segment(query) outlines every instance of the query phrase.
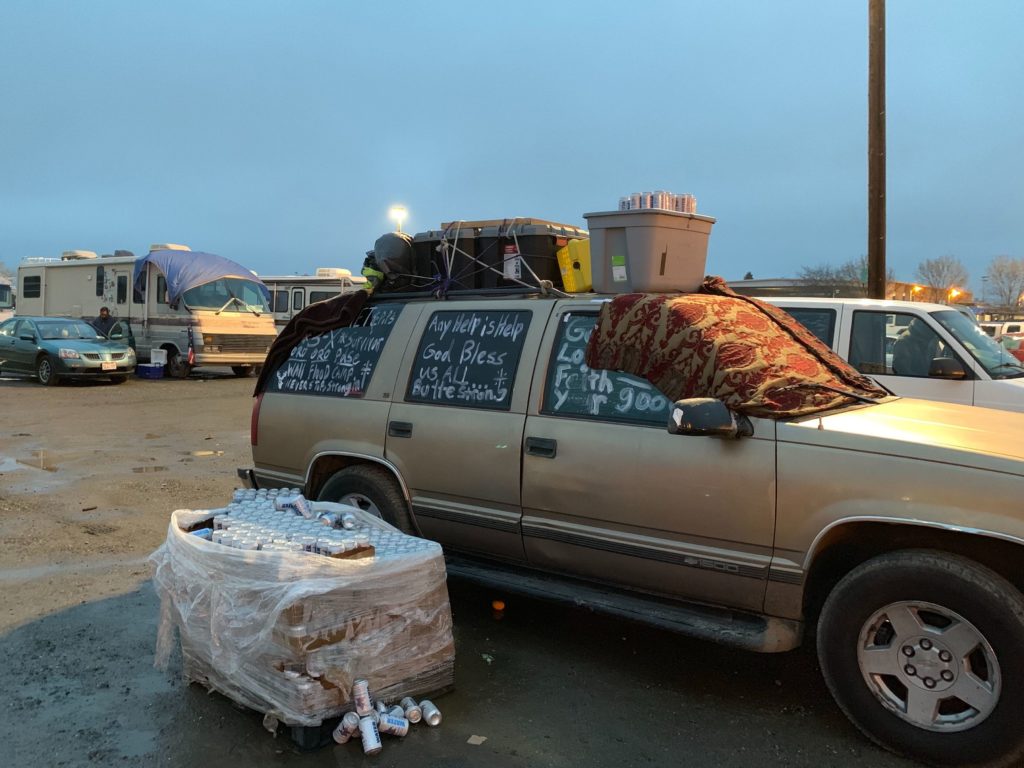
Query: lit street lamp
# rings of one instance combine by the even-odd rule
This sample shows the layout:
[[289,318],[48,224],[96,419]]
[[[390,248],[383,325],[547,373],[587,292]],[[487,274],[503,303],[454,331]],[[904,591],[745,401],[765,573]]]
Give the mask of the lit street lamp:
[[393,205],[389,210],[388,214],[390,219],[394,220],[396,223],[396,231],[400,233],[402,232],[402,224],[407,216],[407,211],[405,207],[400,205]]

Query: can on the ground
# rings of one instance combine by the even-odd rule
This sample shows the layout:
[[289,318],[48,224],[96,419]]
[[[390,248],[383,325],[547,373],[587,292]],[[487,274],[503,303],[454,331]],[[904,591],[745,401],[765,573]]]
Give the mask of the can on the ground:
[[379,733],[384,733],[400,737],[404,737],[408,733],[409,725],[409,721],[404,717],[398,717],[387,714],[381,714],[378,726]]
[[405,712],[401,705],[396,704],[389,709],[387,713],[393,717],[405,718]]
[[378,699],[374,703],[374,707],[377,712],[382,715],[387,714],[389,708],[382,700]]
[[374,710],[369,691],[368,681],[365,679],[357,679],[353,681],[352,698],[356,712],[360,718],[367,716]]
[[430,726],[436,726],[440,724],[442,719],[442,715],[439,709],[429,700],[423,700],[419,703],[422,714],[422,719]]
[[347,712],[335,729],[332,734],[334,741],[339,744],[347,743],[359,730],[360,717],[354,712]]
[[377,726],[371,718],[367,717],[362,717],[359,722],[359,727],[364,754],[376,754],[380,752],[382,748],[382,744]]
[[422,712],[420,707],[412,697],[406,697],[401,700],[400,705],[404,710],[404,716],[413,724],[420,722],[422,718]]

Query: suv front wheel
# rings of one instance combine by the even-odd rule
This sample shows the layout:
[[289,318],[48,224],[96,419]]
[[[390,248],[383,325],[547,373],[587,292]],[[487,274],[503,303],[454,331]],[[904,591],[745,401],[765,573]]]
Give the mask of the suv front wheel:
[[1024,595],[997,573],[966,558],[934,551],[904,551],[877,557],[857,567],[839,582],[825,602],[818,625],[817,648],[823,675],[839,706],[866,735],[892,751],[935,765],[994,768],[1016,764],[1024,754],[1024,732],[1018,724],[1024,705]]
[[332,475],[322,488],[317,500],[342,503],[355,506],[380,518],[409,535],[417,535],[413,526],[406,501],[394,478],[383,468],[363,465],[345,468]]

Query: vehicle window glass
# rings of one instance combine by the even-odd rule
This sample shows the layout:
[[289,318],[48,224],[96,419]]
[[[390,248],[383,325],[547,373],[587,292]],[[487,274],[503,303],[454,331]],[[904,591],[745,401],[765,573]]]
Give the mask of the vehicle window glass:
[[292,297],[292,311],[298,311],[302,309],[304,305],[304,292],[301,290],[294,290]]
[[391,331],[402,310],[402,305],[387,304],[364,308],[353,325],[308,338],[293,348],[289,357],[270,377],[267,391],[339,397],[363,397]]
[[41,294],[41,276],[27,276],[23,278],[22,285],[22,290],[20,298],[38,298]]
[[597,313],[566,313],[562,317],[547,369],[542,414],[654,425],[663,429],[667,423],[671,401],[647,380],[625,373],[606,370],[594,371],[584,364],[586,347],[596,323]]
[[309,304],[326,300],[338,295],[338,292],[326,291],[311,291],[309,295]]
[[1020,332],[1021,328],[1021,324],[1008,324],[1005,328],[1004,333],[1016,333]]
[[406,394],[407,401],[497,410],[509,410],[511,406],[512,386],[532,315],[530,311],[466,310],[460,311],[436,311],[430,316],[416,352]]
[[278,290],[273,293],[274,307],[273,311],[276,313],[284,313],[288,311],[288,290]]
[[1024,365],[998,342],[988,336],[971,321],[955,310],[940,310],[929,314],[954,338],[955,338],[986,371],[994,379],[1017,378],[1024,376]]
[[947,346],[936,331],[923,318],[907,313],[885,313],[873,311],[855,311],[853,315],[848,361],[860,372],[870,375],[892,375],[912,377],[928,377],[933,359],[943,357],[958,359]]
[[104,296],[105,282],[105,270],[104,266],[100,265],[96,267],[95,294],[98,298]]
[[10,337],[14,335],[14,327],[17,321],[12,319],[4,322],[0,324],[0,336]]
[[117,275],[117,289],[116,300],[117,304],[124,304],[127,302],[128,282],[128,277],[125,275]]
[[51,321],[47,320],[36,323],[41,337],[45,340],[74,339],[94,340],[99,338],[98,332],[90,325],[83,321]]
[[819,339],[832,349],[833,344],[836,316],[835,309],[787,307],[779,306],[809,330]]
[[158,304],[165,305],[168,303],[167,289],[166,278],[162,275],[158,275],[157,280],[157,293],[156,300]]

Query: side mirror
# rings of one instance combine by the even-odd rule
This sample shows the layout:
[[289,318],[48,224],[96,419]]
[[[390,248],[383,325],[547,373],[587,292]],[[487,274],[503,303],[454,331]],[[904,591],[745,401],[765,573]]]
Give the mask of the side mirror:
[[932,359],[929,371],[928,376],[934,378],[957,380],[966,378],[966,372],[960,362],[951,358],[940,358]]
[[719,400],[712,398],[693,398],[676,401],[670,409],[667,429],[670,434],[697,436],[710,436],[731,438],[748,437],[753,435],[753,426],[747,416],[734,414]]

